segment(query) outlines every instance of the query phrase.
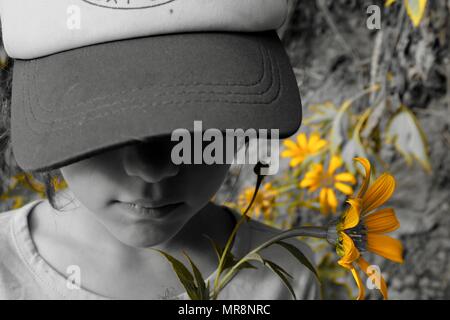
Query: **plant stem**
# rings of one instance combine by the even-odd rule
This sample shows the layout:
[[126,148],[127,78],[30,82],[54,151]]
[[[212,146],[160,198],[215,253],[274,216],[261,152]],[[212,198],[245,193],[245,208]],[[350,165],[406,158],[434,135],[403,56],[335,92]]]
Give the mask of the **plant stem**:
[[215,292],[219,284],[219,280],[225,260],[225,256],[226,257],[229,250],[236,234],[240,226],[247,219],[246,214],[246,213],[241,216],[241,217],[234,227],[230,236],[222,253],[221,257],[219,261],[216,278],[214,282],[214,290]]
[[242,258],[224,275],[223,279],[219,285],[219,272],[216,277],[215,284],[212,299],[217,299],[218,295],[223,288],[229,283],[239,270],[239,267],[244,263],[250,260],[255,260],[254,255],[260,251],[277,242],[290,238],[302,236],[318,238],[323,239],[327,239],[327,227],[320,227],[307,226],[303,227],[298,227],[281,233],[275,236],[257,247],[251,251]]

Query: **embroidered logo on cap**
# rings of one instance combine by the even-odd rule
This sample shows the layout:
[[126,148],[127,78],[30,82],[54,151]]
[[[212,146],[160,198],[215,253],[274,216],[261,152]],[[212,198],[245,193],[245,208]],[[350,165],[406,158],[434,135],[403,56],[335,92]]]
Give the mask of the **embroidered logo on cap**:
[[172,2],[176,0],[81,0],[87,3],[101,7],[115,9],[142,9],[160,6]]

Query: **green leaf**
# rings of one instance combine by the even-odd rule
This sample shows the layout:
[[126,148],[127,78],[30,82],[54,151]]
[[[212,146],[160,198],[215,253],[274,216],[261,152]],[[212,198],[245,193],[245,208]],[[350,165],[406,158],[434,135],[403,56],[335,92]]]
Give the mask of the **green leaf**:
[[[234,266],[237,261],[231,251],[228,251],[227,255],[225,258],[223,266],[223,270],[229,269],[230,268]],[[224,251],[224,248],[222,248],[212,239],[209,236],[205,235],[210,241],[218,258],[218,262],[220,259]],[[233,246],[234,240],[233,238],[233,244],[232,242],[231,247]]]
[[205,284],[205,281],[200,271],[193,261],[192,260],[187,253],[183,252],[183,253],[188,260],[191,266],[195,278],[195,282],[197,290],[197,294],[201,301],[202,300],[209,300],[210,294],[210,293]]
[[238,266],[240,267],[237,268],[238,270],[243,269],[259,269],[255,266],[254,266],[248,262],[247,261],[245,262]]
[[264,264],[264,260],[265,261],[262,256],[258,253],[254,253],[247,255],[247,259],[250,260],[258,261],[259,262],[263,264]]
[[341,155],[344,162],[348,170],[349,170],[353,173],[357,172],[356,171],[355,162],[353,158],[358,157],[368,158],[360,136],[363,125],[372,113],[370,107],[361,115],[357,123],[354,128],[352,137],[345,145],[342,150]]
[[316,125],[320,126],[323,131],[327,131],[329,128],[334,118],[336,117],[338,111],[337,107],[331,102],[330,101],[315,105],[309,107],[310,112],[311,110],[312,115],[304,120],[305,125]]
[[273,262],[268,260],[264,260],[264,264],[280,278],[290,292],[294,299],[295,300],[296,300],[296,296],[293,288],[287,277],[288,275],[291,279],[292,277],[285,270],[278,265]]
[[213,247],[214,250],[217,256],[217,257],[219,261],[222,255],[223,251],[223,250],[214,240],[207,235],[203,235],[206,237],[207,237]]
[[362,138],[367,139],[369,138],[374,131],[379,125],[382,118],[386,113],[386,99],[378,99],[380,100],[376,101],[373,107],[373,111],[369,114],[366,125],[365,126],[361,133]]
[[292,279],[293,277],[286,271],[280,266],[273,262],[269,260],[265,259],[258,253],[254,253],[246,257],[250,260],[258,261],[267,267],[277,275],[279,276],[282,281],[288,289],[294,298],[295,300],[296,298],[295,293],[288,279],[288,277]]
[[316,277],[320,282],[320,280],[317,271],[314,266],[304,254],[295,246],[289,243],[283,241],[279,241],[275,243],[281,246],[290,252],[299,262],[310,270]]
[[368,158],[368,157],[363,147],[359,142],[359,141],[352,138],[345,144],[342,150],[341,155],[342,158],[345,164],[347,169],[352,173],[355,174],[356,172],[355,161],[353,160],[355,157],[359,157]]
[[428,155],[428,146],[425,135],[418,121],[414,115],[406,106],[402,106],[397,114],[393,116],[388,125],[386,131],[386,142],[394,144],[398,152],[400,152],[410,166],[415,158],[427,172],[431,172],[431,167]]
[[[233,254],[229,251],[224,264],[224,270],[225,270],[234,266],[239,260],[235,258]],[[215,241],[206,235],[205,235],[210,241],[215,251],[219,261],[224,249],[219,246]],[[238,270],[243,269],[256,269],[258,268],[254,266],[248,262],[243,262],[238,268]]]
[[159,252],[170,262],[173,269],[181,283],[185,289],[187,293],[192,300],[199,300],[200,296],[198,294],[196,285],[194,281],[194,277],[189,270],[185,267],[183,263],[174,257],[169,254],[157,249],[153,249]]
[[349,108],[352,104],[350,100],[348,100],[343,103],[338,112],[334,118],[332,124],[329,137],[330,145],[330,149],[332,154],[336,154],[340,147],[347,137],[348,123],[346,116]]
[[265,265],[269,264],[273,267],[275,268],[280,272],[287,278],[294,279],[292,275],[290,274],[279,265],[272,261],[265,259],[264,258],[264,263]]

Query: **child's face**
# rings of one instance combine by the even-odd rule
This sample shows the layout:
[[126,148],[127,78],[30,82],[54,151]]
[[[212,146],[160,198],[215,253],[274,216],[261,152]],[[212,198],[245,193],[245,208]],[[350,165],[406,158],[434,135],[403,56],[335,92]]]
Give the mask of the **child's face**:
[[[150,139],[145,143],[131,145],[112,150],[61,168],[62,173],[71,191],[87,212],[100,222],[112,235],[126,244],[137,247],[147,247],[161,244],[172,238],[198,211],[204,207],[217,191],[225,178],[230,165],[174,165],[171,160],[171,151],[173,144],[168,137]],[[149,213],[140,213],[125,203],[132,203],[140,199],[148,202],[147,207],[154,207]]]

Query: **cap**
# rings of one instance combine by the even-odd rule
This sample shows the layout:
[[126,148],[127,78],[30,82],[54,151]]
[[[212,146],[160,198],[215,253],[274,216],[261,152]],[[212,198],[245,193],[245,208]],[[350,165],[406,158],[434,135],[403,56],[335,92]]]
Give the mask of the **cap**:
[[[32,40],[29,46],[17,47],[14,52],[20,57],[39,56],[31,59],[16,59],[13,73],[11,123],[12,146],[15,159],[21,168],[28,171],[41,171],[60,167],[115,147],[134,142],[138,139],[169,134],[179,128],[193,129],[194,121],[202,121],[203,128],[232,129],[278,129],[281,139],[296,132],[301,123],[301,104],[297,84],[287,54],[275,31],[269,30],[252,31],[209,30],[155,34],[104,41],[102,37],[96,38],[95,43],[74,48],[55,44],[52,51],[44,51],[49,46],[39,47]],[[160,6],[141,9],[117,9],[99,6],[101,1],[86,1],[98,4],[93,6],[80,0],[94,10],[107,10],[126,13],[130,10],[153,10],[185,1],[161,2]],[[238,11],[239,3],[247,3],[256,1],[228,1],[235,3],[234,14]],[[253,18],[261,25],[265,19]],[[274,1],[259,1],[263,6]],[[203,4],[210,1],[196,1]],[[147,1],[154,4],[159,1]]]

